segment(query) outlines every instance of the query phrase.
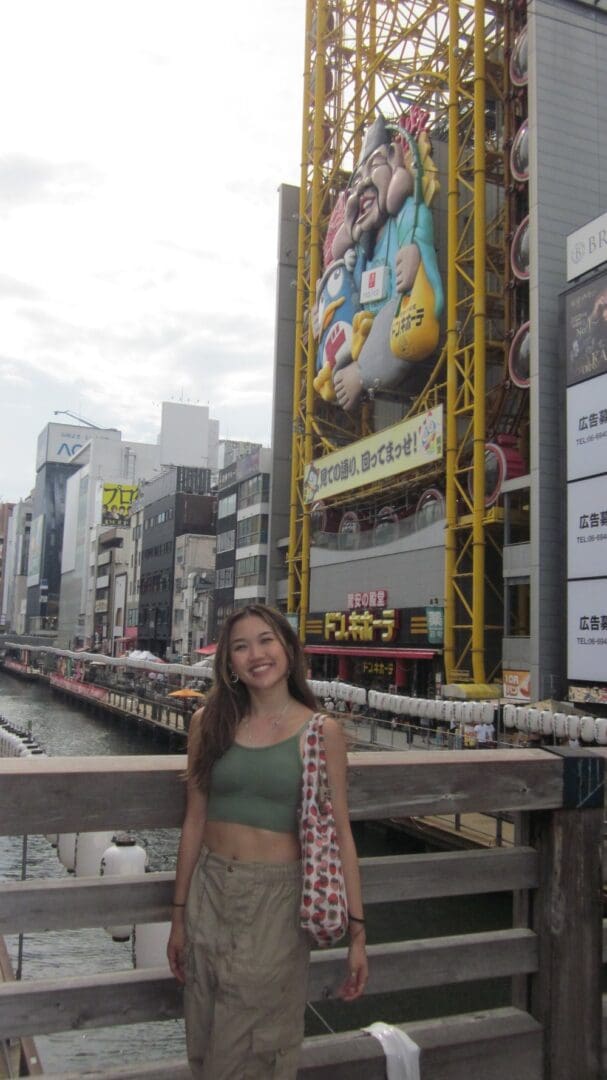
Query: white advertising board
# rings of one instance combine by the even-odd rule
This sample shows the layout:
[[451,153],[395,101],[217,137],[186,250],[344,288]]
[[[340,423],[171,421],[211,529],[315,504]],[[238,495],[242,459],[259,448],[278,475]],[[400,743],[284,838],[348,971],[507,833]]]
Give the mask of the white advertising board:
[[567,492],[568,578],[607,577],[607,474],[568,484]]
[[572,581],[568,583],[568,678],[600,682],[605,682],[607,671],[607,578]]
[[570,281],[579,276],[607,261],[607,212],[586,224],[567,237],[567,280]]
[[27,588],[38,585],[40,580],[42,551],[44,523],[44,513],[34,518],[31,524],[30,535],[28,559],[27,576]]
[[567,480],[575,480],[607,472],[607,372],[596,377],[567,388]]
[[72,426],[56,423],[48,423],[39,436],[37,446],[36,471],[40,469],[42,465],[49,463],[69,463],[75,455],[91,438],[91,432],[98,429],[89,428],[82,426]]

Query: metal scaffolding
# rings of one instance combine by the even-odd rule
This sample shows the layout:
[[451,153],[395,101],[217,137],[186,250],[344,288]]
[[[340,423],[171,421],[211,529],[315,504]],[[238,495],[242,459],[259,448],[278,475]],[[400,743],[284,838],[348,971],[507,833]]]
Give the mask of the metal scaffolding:
[[[320,400],[314,393],[315,353],[312,319],[316,282],[322,273],[322,246],[330,213],[338,194],[346,188],[361,148],[364,132],[379,112],[393,120],[416,105],[429,112],[428,134],[447,148],[446,227],[437,237],[438,251],[445,249],[446,315],[439,354],[425,388],[399,415],[414,415],[439,402],[446,406],[445,458],[437,478],[444,484],[446,511],[445,556],[445,674],[447,681],[466,680],[482,683],[491,676],[499,653],[493,640],[503,633],[501,583],[496,577],[502,545],[500,512],[485,507],[485,450],[488,432],[497,431],[508,394],[504,389],[507,330],[507,253],[504,130],[508,114],[505,38],[506,5],[500,0],[307,0],[301,189],[300,193],[290,526],[288,611],[299,616],[300,636],[305,637],[310,575],[310,510],[304,502],[303,479],[306,464],[374,429],[373,405],[364,407],[354,419]],[[417,487],[423,481],[436,481],[437,470],[406,474],[385,484],[350,493],[351,503]]]

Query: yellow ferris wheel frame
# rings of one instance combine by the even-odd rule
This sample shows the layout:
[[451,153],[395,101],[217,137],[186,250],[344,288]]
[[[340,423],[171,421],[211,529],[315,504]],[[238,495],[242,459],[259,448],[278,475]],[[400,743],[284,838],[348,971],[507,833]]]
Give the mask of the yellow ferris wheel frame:
[[[316,282],[322,275],[322,242],[333,202],[346,185],[360,151],[364,131],[379,110],[389,116],[415,104],[430,112],[430,128],[448,132],[446,333],[444,347],[426,388],[411,409],[414,414],[440,399],[446,404],[445,463],[445,675],[447,680],[487,681],[485,657],[487,634],[503,626],[486,627],[485,599],[489,583],[485,571],[485,550],[489,543],[501,554],[500,537],[485,509],[485,460],[487,371],[504,368],[503,298],[505,290],[503,169],[497,112],[504,109],[504,0],[409,0],[308,0],[306,14],[302,159],[299,214],[288,591],[288,611],[298,615],[300,636],[305,640],[310,578],[310,511],[303,498],[304,468],[316,457],[360,436],[365,429],[365,410],[357,422],[318,401],[314,394],[315,354],[312,319]],[[496,113],[495,126],[487,129],[488,101]],[[488,187],[492,190],[490,213],[487,209]],[[380,493],[378,484],[363,494]],[[406,486],[417,478],[408,476],[401,481]]]

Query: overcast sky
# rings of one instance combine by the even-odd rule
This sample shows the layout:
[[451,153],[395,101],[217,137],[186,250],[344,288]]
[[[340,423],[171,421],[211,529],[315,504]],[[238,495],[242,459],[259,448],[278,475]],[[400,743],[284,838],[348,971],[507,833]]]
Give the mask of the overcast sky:
[[69,410],[101,426],[119,427],[125,438],[156,441],[162,399],[209,404],[224,437],[253,439],[269,445],[279,183],[299,183],[305,0],[57,0],[19,0],[0,7],[0,381],[0,501],[23,498],[33,485],[36,437],[47,422],[59,419],[53,410]]

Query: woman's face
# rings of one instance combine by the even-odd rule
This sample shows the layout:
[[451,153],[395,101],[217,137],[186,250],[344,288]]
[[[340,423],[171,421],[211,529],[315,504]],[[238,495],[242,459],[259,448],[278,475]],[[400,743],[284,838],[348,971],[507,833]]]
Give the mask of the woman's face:
[[247,615],[238,620],[231,628],[228,649],[228,656],[230,667],[244,685],[251,690],[266,690],[271,689],[281,682],[287,680],[289,669],[289,659],[285,648],[273,628],[260,617],[256,615]]

